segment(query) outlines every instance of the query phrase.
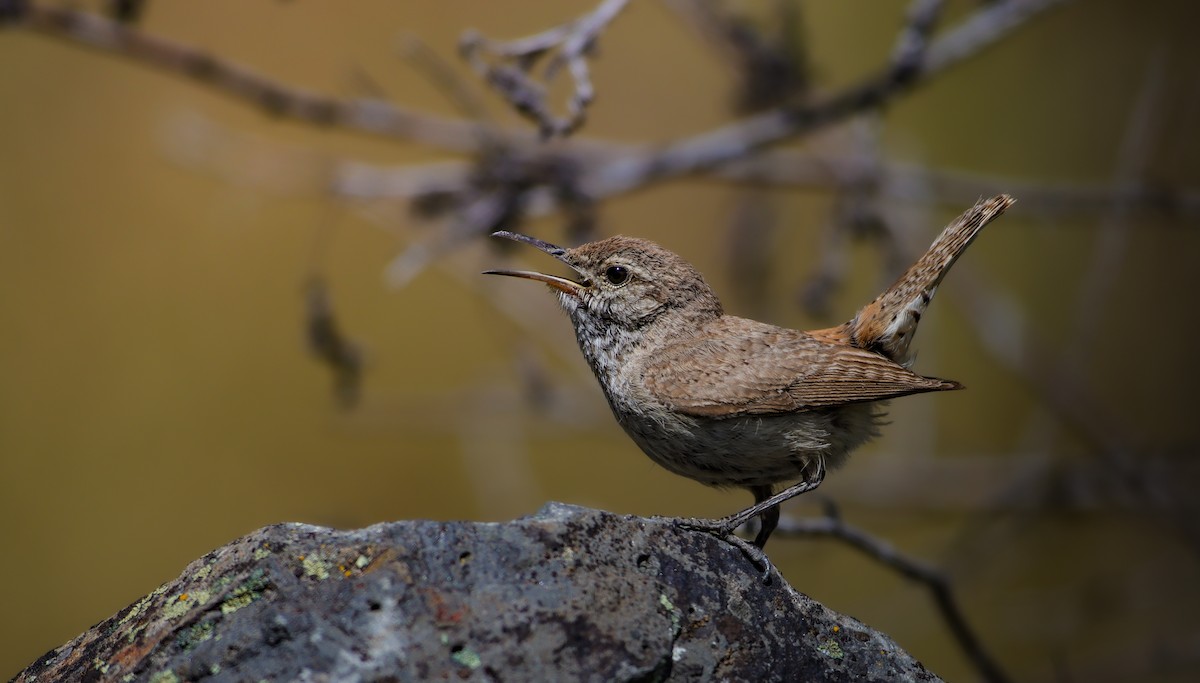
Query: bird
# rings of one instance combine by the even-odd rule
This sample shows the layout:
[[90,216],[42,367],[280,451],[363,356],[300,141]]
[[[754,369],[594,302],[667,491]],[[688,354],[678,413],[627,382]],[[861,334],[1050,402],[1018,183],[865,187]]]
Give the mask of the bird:
[[[569,267],[574,278],[524,270],[489,270],[484,273],[534,280],[551,287],[571,320],[581,352],[595,375],[618,423],[648,457],[669,471],[716,488],[747,488],[755,504],[719,520],[685,519],[683,525],[721,536],[758,558],[779,521],[781,502],[819,487],[827,471],[842,465],[853,450],[878,435],[885,402],[905,395],[961,389],[959,382],[920,375],[910,370],[912,340],[921,319],[947,272],[982,229],[1016,200],[1006,194],[979,201],[944,229],[925,253],[886,290],[842,325],[805,332],[726,314],[719,299],[698,270],[680,256],[649,240],[617,235],[568,249],[515,232],[497,231],[494,236],[533,246]],[[761,523],[751,546],[734,534],[735,530],[757,515]]]

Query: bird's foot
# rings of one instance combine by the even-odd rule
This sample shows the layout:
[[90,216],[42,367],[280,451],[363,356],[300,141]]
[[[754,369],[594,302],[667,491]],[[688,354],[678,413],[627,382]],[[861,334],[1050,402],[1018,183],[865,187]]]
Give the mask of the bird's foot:
[[676,525],[682,528],[707,533],[723,540],[737,548],[756,566],[760,573],[762,582],[766,584],[771,584],[771,574],[777,571],[762,548],[738,536],[733,532],[742,522],[735,516],[717,519],[683,518],[672,520]]

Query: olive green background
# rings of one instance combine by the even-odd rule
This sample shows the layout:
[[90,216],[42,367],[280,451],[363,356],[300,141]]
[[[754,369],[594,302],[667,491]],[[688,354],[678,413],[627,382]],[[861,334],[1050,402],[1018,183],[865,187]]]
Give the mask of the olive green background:
[[[531,283],[479,277],[479,271],[512,263],[480,240],[464,246],[399,290],[386,286],[383,270],[403,245],[433,230],[394,206],[350,207],[322,190],[323,168],[337,157],[400,165],[445,158],[429,148],[269,119],[245,104],[137,64],[15,28],[0,32],[0,602],[0,675],[7,676],[173,577],[194,557],[265,524],[293,520],[344,527],[408,518],[504,520],[558,500],[634,514],[724,515],[749,502],[746,493],[712,491],[654,467],[613,424],[552,296]],[[916,370],[965,382],[969,391],[901,400],[889,411],[895,424],[822,487],[849,520],[950,572],[969,618],[1004,665],[1020,680],[1187,680],[1197,667],[1197,547],[1138,503],[1107,495],[1062,506],[1000,500],[1094,456],[1029,387],[992,359],[962,314],[952,274],[923,322]],[[1169,187],[1200,187],[1195,121],[1200,110],[1200,59],[1189,2],[1111,2],[1073,2],[890,106],[883,117],[882,146],[894,158],[1017,180],[1108,184],[1122,174]],[[1103,275],[1104,303],[1093,333],[1076,337],[1075,310],[1104,214],[1040,215],[1018,209],[991,226],[957,267],[1010,301],[1025,326],[999,329],[1013,345],[1034,333],[1083,371],[1077,390],[1099,401],[1147,456],[1170,452],[1194,474],[1195,280],[1199,246],[1194,216],[1133,211],[1124,221],[1119,262]],[[397,55],[399,35],[414,34],[452,62],[460,31],[473,27],[498,38],[526,35],[577,15],[587,2],[151,2],[141,26],[297,86],[350,97],[366,96],[363,74],[396,103],[450,116],[460,115],[434,84]],[[599,96],[583,134],[627,142],[658,142],[728,122],[732,70],[661,3],[638,0],[605,33],[592,71]],[[953,681],[974,676],[921,589],[835,544],[777,539],[770,555],[799,590],[889,633],[937,673]],[[779,213],[768,301],[727,300],[729,309],[797,328],[840,323],[893,276],[870,245],[856,245],[830,321],[807,318],[795,304],[795,290],[814,266],[833,198],[828,193],[777,189],[760,194]],[[715,181],[678,181],[603,203],[599,230],[653,238],[695,262],[720,293],[735,291],[722,255],[739,189]],[[831,89],[872,71],[888,57],[905,2],[803,3],[818,86]],[[309,357],[302,334],[303,284],[315,259],[330,282],[340,321],[368,350],[368,372],[361,405],[342,412],[331,397],[329,374]],[[1129,120],[1149,73],[1162,79],[1140,164],[1131,171],[1119,162]],[[517,358],[540,358],[558,398],[541,412],[523,402]],[[927,238],[965,206],[927,208]],[[553,241],[563,237],[558,221],[543,218],[521,228]],[[526,328],[496,310],[493,299],[520,308]],[[947,24],[976,8],[956,1]],[[937,485],[911,477],[934,469]],[[530,253],[528,267],[551,267]],[[497,118],[512,117],[492,98]],[[817,512],[812,502],[788,510]]]

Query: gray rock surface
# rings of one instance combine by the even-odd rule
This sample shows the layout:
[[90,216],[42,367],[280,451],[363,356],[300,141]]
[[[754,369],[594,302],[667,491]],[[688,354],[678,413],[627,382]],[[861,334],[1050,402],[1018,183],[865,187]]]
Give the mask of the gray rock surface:
[[536,515],[507,523],[395,522],[347,532],[293,523],[266,527],[196,560],[175,580],[47,655],[16,676],[15,681],[412,681],[438,679],[514,681],[557,680],[612,681],[706,680],[799,681],[937,681],[936,677],[884,635],[797,592],[777,575],[765,586],[754,566],[735,548],[708,535],[679,529],[666,520],[629,517],[552,503]]

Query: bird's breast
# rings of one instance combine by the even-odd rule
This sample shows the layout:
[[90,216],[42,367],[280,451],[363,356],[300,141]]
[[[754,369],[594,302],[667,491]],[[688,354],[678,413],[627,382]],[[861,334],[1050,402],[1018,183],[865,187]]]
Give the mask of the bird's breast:
[[629,360],[636,350],[640,335],[611,324],[605,324],[589,316],[573,316],[577,338],[582,354],[606,392],[613,388],[614,383],[619,383],[624,370],[628,369]]

